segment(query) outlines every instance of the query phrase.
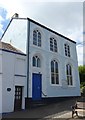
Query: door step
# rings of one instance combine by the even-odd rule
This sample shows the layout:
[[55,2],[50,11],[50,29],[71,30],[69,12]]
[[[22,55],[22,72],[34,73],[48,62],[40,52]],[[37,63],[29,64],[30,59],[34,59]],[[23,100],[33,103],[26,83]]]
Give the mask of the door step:
[[33,108],[44,106],[46,106],[46,103],[42,101],[31,101],[30,103],[30,107]]

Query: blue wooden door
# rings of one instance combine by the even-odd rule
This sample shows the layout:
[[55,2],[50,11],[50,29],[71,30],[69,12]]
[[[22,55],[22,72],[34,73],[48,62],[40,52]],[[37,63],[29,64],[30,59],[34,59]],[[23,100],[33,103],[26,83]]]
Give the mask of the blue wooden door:
[[40,74],[33,73],[32,76],[32,99],[35,100],[41,100],[41,87],[42,85],[41,86],[42,82],[41,79],[42,81],[42,75]]

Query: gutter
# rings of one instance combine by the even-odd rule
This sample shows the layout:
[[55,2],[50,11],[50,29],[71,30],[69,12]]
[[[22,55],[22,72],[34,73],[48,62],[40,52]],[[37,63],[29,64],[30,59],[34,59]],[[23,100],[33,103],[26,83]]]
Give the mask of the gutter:
[[29,47],[30,35],[30,21],[31,20],[27,19],[27,99],[29,96]]

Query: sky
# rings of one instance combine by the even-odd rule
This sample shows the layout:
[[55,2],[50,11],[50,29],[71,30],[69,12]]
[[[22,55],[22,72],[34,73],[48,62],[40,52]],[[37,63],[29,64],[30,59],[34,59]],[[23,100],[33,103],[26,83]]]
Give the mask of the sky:
[[77,50],[78,60],[78,65],[82,65],[83,63],[83,37],[85,33],[83,30],[83,26],[84,6],[84,0],[0,0],[0,37],[1,37],[9,22],[11,18],[14,14],[14,13],[18,13],[20,18],[27,18],[27,17],[32,19],[40,23],[65,36],[77,42],[76,46]]

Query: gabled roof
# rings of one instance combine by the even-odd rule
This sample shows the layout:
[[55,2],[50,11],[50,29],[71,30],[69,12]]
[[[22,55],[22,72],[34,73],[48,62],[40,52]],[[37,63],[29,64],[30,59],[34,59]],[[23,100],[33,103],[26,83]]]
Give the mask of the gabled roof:
[[24,53],[10,44],[9,43],[1,42],[0,40],[0,50],[2,50],[14,53],[19,54],[26,55]]
[[29,20],[31,22],[35,23],[37,25],[42,26],[40,27],[44,28],[53,33],[60,36],[61,37],[62,37],[71,42],[76,44],[76,42],[61,34],[43,25],[29,18],[18,18],[14,17],[16,18],[12,18],[9,23],[2,36],[1,37],[1,41],[4,35],[11,23],[13,19],[19,20],[17,19],[24,20]]

